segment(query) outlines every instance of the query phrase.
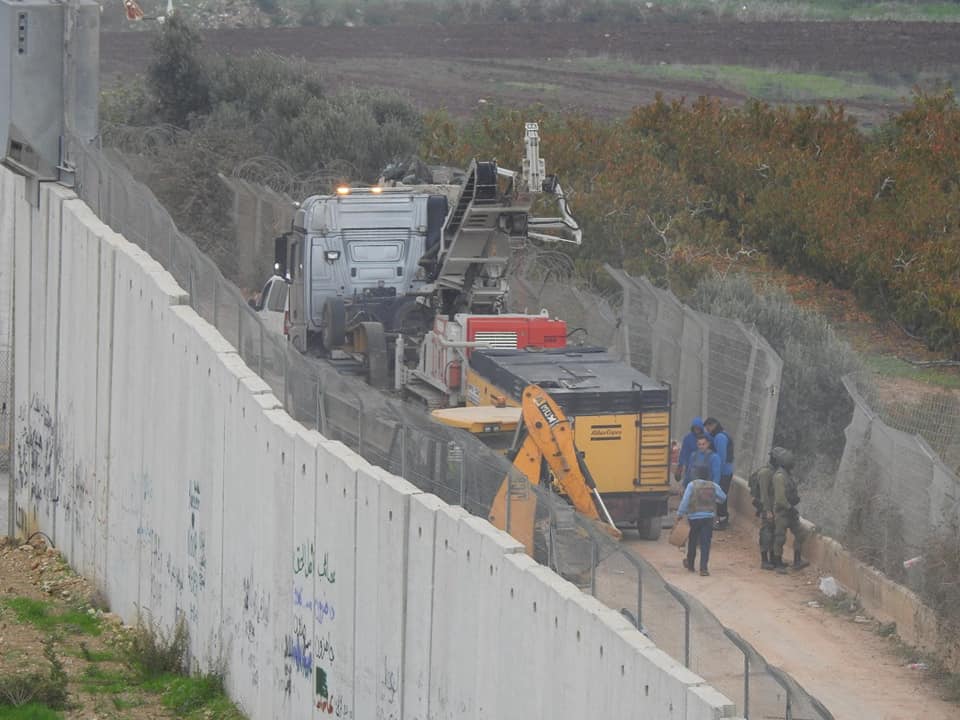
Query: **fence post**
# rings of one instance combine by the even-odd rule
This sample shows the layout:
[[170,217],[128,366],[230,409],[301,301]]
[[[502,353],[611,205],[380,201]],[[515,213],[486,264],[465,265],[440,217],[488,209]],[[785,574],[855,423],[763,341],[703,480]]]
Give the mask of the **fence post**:
[[638,583],[637,592],[637,626],[638,630],[643,629],[642,612],[642,606],[643,586],[642,575],[639,566],[637,566]]
[[401,454],[400,463],[400,474],[405,480],[407,476],[406,469],[406,424],[400,426],[400,450]]
[[596,597],[596,583],[597,567],[599,560],[598,548],[596,539],[591,534],[591,562],[590,589],[592,597]]
[[212,324],[215,328],[219,329],[218,324],[218,303],[217,299],[219,282],[217,282],[216,276],[214,276],[213,299]]
[[667,583],[663,583],[665,588],[681,605],[684,609],[684,662],[686,667],[690,668],[690,610],[688,602],[679,590]]
[[246,358],[244,358],[243,347],[243,319],[244,311],[241,307],[238,311],[237,345],[236,349],[242,360],[246,362]]
[[749,671],[750,667],[748,654],[744,653],[744,705],[743,709],[744,715],[744,720],[749,720]]
[[[737,325],[742,335],[750,344],[750,353],[746,375],[735,439],[738,448],[745,448],[744,435],[750,412],[750,398],[753,385],[753,378],[756,371],[756,364],[758,352],[758,343],[755,331],[751,333],[742,322],[737,321]],[[765,449],[755,445],[750,456],[751,466],[758,467],[762,465],[766,455]],[[760,439],[760,433],[753,434],[755,442]]]
[[264,376],[264,329],[263,324],[258,322],[259,332],[259,342],[258,365],[258,374],[262,379]]
[[505,530],[507,534],[512,536],[511,527],[511,505],[512,485],[514,481],[513,472],[514,474],[512,467],[508,472],[506,480],[507,487],[506,490],[506,500],[505,523]]
[[461,448],[460,451],[459,487],[459,503],[460,507],[465,508],[465,492],[466,470],[466,448]]
[[357,453],[363,458],[363,417],[362,400],[357,396],[358,404],[358,414],[357,437]]
[[282,352],[283,364],[282,371],[283,393],[283,408],[295,419],[297,419],[295,410],[288,405],[289,401],[289,360],[288,356],[289,348],[283,345]]
[[318,430],[324,437],[328,437],[323,385],[320,378],[318,376],[317,385],[317,397],[316,420],[316,426]]

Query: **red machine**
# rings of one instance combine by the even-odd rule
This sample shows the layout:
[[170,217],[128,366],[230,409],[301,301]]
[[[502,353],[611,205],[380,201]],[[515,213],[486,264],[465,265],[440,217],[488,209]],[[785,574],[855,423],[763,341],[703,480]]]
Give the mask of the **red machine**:
[[420,397],[431,407],[454,406],[463,403],[463,380],[471,351],[476,348],[505,349],[549,349],[566,347],[567,326],[564,321],[551,318],[546,313],[537,315],[515,314],[485,315],[458,314],[451,320],[441,316],[435,318],[433,329],[426,334],[420,346],[418,367],[409,369],[403,365],[403,343],[397,342],[396,388]]

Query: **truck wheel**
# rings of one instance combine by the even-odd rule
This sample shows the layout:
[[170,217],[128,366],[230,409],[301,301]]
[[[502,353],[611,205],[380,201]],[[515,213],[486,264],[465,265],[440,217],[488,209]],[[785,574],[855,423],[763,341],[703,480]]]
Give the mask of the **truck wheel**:
[[662,528],[662,519],[659,515],[651,518],[641,518],[638,522],[638,531],[640,538],[645,540],[656,541],[660,539]]
[[388,371],[389,367],[385,335],[383,325],[378,322],[369,321],[360,323],[354,331],[354,348],[363,353],[368,374],[368,383],[372,386],[379,389],[387,389],[389,385]]
[[324,348],[328,351],[342,347],[345,341],[345,307],[342,299],[338,297],[332,297],[325,300],[323,311],[323,320],[322,341]]

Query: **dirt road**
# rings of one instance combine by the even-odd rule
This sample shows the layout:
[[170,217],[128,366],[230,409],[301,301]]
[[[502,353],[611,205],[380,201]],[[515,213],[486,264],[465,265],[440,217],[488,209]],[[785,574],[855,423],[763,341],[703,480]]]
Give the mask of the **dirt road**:
[[939,700],[936,687],[918,671],[905,668],[907,661],[893,652],[892,642],[875,633],[874,625],[855,623],[853,616],[806,604],[811,601],[822,601],[815,568],[786,576],[760,570],[755,528],[746,528],[741,526],[715,536],[708,578],[684,571],[678,550],[663,539],[658,544],[628,539],[630,549],[655,565],[666,580],[695,596],[725,624],[751,643],[771,663],[788,672],[833,713],[837,720],[956,720],[960,715],[960,706]]

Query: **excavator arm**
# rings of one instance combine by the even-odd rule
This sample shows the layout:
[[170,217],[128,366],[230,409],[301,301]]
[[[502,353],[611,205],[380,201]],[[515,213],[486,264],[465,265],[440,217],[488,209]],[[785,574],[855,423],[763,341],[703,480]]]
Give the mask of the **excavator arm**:
[[604,505],[595,483],[576,448],[572,424],[560,407],[543,389],[531,384],[522,393],[521,416],[513,448],[508,456],[513,458],[513,466],[505,478],[492,504],[489,519],[495,526],[508,532],[525,545],[528,553],[532,555],[537,495],[529,485],[553,484],[568,497],[574,508],[591,519],[598,521],[606,532],[616,539],[621,537]]

